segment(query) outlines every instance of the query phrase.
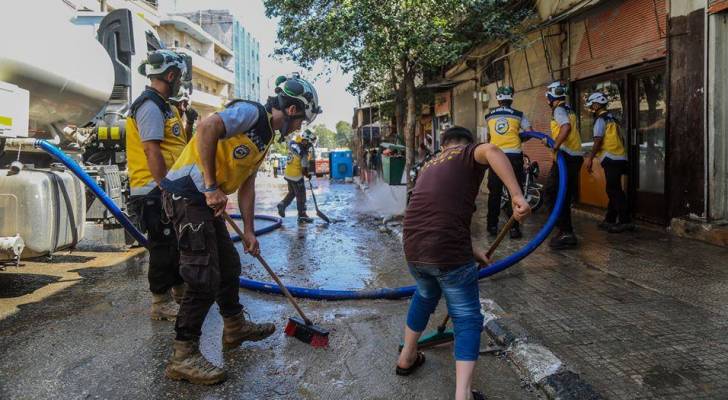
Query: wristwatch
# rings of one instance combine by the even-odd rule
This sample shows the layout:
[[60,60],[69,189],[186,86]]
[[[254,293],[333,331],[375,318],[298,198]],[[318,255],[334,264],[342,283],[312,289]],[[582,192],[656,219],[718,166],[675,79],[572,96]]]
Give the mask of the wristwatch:
[[204,187],[201,191],[202,193],[215,192],[218,188],[217,184],[213,184],[213,185],[206,187]]

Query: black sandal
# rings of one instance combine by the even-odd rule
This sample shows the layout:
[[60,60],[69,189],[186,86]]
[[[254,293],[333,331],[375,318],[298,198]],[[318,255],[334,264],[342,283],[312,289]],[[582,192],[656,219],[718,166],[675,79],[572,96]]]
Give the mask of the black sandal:
[[411,374],[424,364],[425,360],[425,355],[421,352],[417,352],[417,356],[415,362],[408,368],[402,368],[398,366],[396,368],[396,375],[403,376],[407,376]]
[[472,390],[472,394],[473,400],[486,400],[485,396],[480,391],[476,390]]

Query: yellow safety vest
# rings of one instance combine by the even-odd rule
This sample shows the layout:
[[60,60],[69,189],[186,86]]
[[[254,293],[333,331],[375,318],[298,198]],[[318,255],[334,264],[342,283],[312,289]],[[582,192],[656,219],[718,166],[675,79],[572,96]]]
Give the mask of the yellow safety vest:
[[508,107],[498,107],[490,112],[485,118],[488,128],[489,142],[499,148],[505,153],[522,153],[521,149],[522,145],[520,135],[523,113]]
[[606,112],[597,117],[604,119],[605,125],[605,130],[600,151],[598,152],[597,157],[601,160],[607,157],[613,160],[627,160],[625,147],[621,136],[619,132],[619,126],[616,120],[611,113]]
[[300,180],[303,174],[303,167],[304,167],[302,159],[307,152],[303,147],[301,138],[299,136],[289,143],[288,150],[288,157],[284,173],[286,178],[293,180]]
[[577,124],[576,114],[574,112],[571,108],[562,102],[555,107],[552,112],[551,129],[551,136],[555,141],[560,132],[560,127],[553,117],[556,108],[561,107],[565,109],[568,113],[571,127],[570,133],[567,139],[562,144],[561,149],[568,154],[574,156],[583,156],[581,139]]
[[[216,175],[216,181],[220,190],[228,195],[234,193],[252,175],[256,173],[273,141],[274,132],[270,124],[271,114],[267,113],[264,107],[257,102],[247,102],[258,106],[259,118],[255,127],[248,132],[240,132],[218,140],[215,159]],[[197,141],[199,136],[195,134],[180,156],[169,171],[163,183],[164,190],[189,198],[200,198],[204,186],[203,170],[198,152]]]
[[130,180],[130,187],[131,195],[145,195],[157,187],[149,167],[141,138],[135,117],[135,110],[148,99],[160,107],[165,120],[163,139],[160,143],[160,148],[167,170],[171,168],[187,144],[188,138],[183,128],[182,121],[176,108],[171,106],[160,96],[147,88],[132,105],[130,114],[126,121],[126,144],[127,162]]

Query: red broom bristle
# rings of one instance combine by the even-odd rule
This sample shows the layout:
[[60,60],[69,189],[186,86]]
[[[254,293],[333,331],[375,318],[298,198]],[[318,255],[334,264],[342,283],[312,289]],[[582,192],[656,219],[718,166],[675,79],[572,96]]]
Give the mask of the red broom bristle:
[[293,321],[289,320],[286,326],[284,331],[286,336],[294,336],[296,332],[296,325]]
[[314,335],[311,339],[310,345],[317,348],[324,348],[328,347],[328,336]]

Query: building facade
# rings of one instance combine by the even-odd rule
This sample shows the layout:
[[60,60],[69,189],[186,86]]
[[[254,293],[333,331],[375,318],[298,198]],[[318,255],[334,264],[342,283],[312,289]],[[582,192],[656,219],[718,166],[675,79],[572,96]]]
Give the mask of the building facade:
[[234,95],[233,86],[235,79],[233,68],[235,63],[233,50],[205,31],[199,26],[186,17],[178,15],[170,15],[162,17],[158,31],[159,35],[166,47],[188,54],[192,57],[192,82],[193,90],[190,96],[191,104],[203,118],[221,109]]
[[234,71],[235,78],[234,97],[249,100],[260,101],[260,44],[228,10],[201,10],[199,11],[180,14],[188,18],[214,37],[233,50],[235,56]]
[[236,96],[240,98],[258,101],[261,101],[260,80],[260,44],[237,20],[234,22],[233,35],[233,47],[237,56],[235,68],[236,84]]
[[[728,65],[728,51],[723,40],[728,34],[728,1],[693,0],[677,1],[655,0],[566,1],[538,0],[535,4],[537,17],[527,23],[527,32],[519,43],[487,42],[472,49],[435,81],[426,83],[434,88],[441,105],[434,104],[433,135],[439,135],[438,122],[467,126],[485,140],[484,114],[496,105],[495,90],[502,85],[512,85],[516,91],[514,107],[525,112],[536,130],[548,133],[551,114],[544,97],[546,86],[555,79],[567,82],[570,88],[569,99],[578,116],[578,124],[585,152],[592,148],[592,117],[583,104],[593,90],[605,91],[610,101],[608,107],[620,120],[622,135],[628,147],[631,169],[626,185],[636,217],[692,236],[710,234],[713,242],[728,244],[728,235],[718,229],[728,217],[728,82],[722,78]],[[592,175],[584,169],[581,173],[579,203],[587,207],[606,208],[603,171],[596,166]],[[544,172],[548,173],[552,157],[542,144],[531,141],[524,145],[525,154],[539,161]]]

